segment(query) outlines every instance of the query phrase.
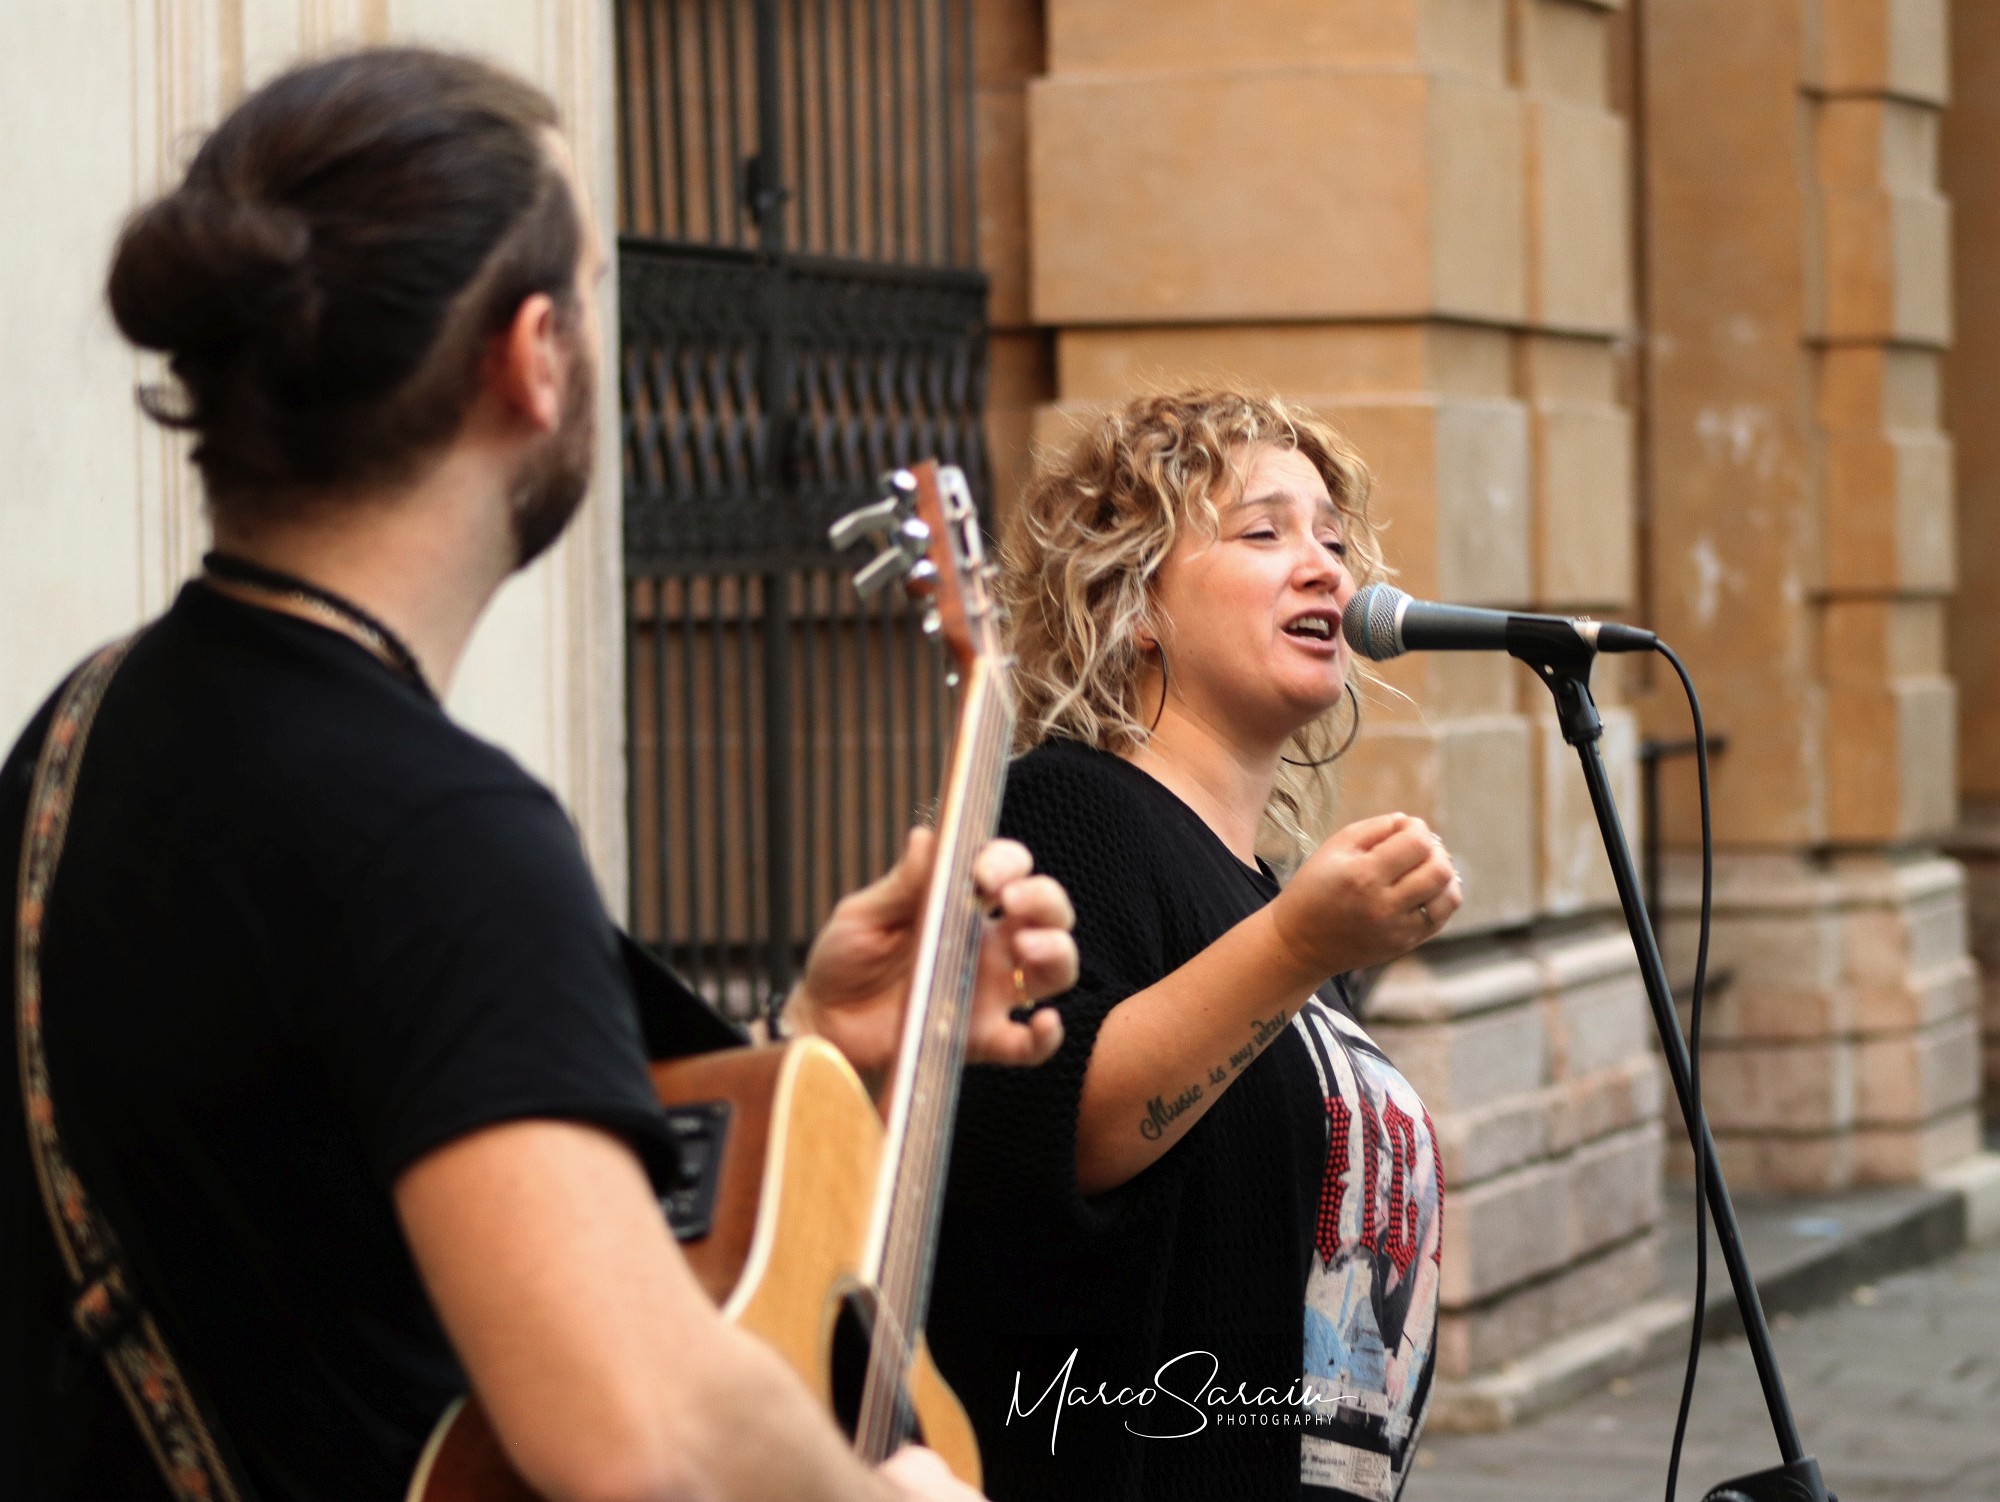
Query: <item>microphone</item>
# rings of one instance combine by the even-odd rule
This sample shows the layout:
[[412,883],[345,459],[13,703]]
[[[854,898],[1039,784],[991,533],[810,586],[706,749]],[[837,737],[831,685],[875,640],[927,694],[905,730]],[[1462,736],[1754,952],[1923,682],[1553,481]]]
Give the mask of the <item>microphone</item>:
[[1390,584],[1376,583],[1359,590],[1344,613],[1342,632],[1353,651],[1370,660],[1386,660],[1412,650],[1504,651],[1532,664],[1585,660],[1595,653],[1651,650],[1658,641],[1654,633],[1623,624],[1418,601]]

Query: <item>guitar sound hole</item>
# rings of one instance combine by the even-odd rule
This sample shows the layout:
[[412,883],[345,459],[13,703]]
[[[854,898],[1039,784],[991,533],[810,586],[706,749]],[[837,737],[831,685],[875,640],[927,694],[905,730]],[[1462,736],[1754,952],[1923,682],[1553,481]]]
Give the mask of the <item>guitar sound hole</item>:
[[[843,1430],[852,1441],[857,1433],[875,1315],[875,1296],[870,1290],[850,1289],[843,1297],[832,1341],[831,1378],[834,1414]],[[904,1387],[899,1382],[894,1442],[889,1447],[890,1452],[904,1443],[923,1443],[921,1426]]]

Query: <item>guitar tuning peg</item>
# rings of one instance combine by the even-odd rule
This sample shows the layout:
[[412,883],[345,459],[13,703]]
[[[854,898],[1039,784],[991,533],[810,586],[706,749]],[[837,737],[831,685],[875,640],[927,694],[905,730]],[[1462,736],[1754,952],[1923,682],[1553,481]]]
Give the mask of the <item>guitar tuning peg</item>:
[[931,531],[928,525],[919,518],[912,517],[904,520],[898,530],[899,540],[906,550],[920,555],[928,549],[931,539]]
[[896,579],[910,572],[912,565],[910,559],[898,549],[888,548],[856,573],[853,583],[857,593],[864,598],[874,595]]
[[938,573],[936,566],[927,559],[920,559],[910,568],[906,582],[906,587],[912,595],[921,598],[929,598],[934,594]]
[[857,509],[842,516],[829,527],[829,539],[835,550],[845,550],[863,537],[887,531],[896,526],[902,515],[901,501],[892,497]]
[[914,475],[908,468],[898,467],[882,474],[878,483],[880,494],[900,500],[912,498],[916,495],[918,486]]
[[934,639],[940,636],[942,629],[942,620],[940,612],[934,607],[924,613],[921,623],[922,630],[927,637]]
[[957,689],[961,681],[959,672],[954,669],[947,672],[945,676],[945,682],[948,688]]

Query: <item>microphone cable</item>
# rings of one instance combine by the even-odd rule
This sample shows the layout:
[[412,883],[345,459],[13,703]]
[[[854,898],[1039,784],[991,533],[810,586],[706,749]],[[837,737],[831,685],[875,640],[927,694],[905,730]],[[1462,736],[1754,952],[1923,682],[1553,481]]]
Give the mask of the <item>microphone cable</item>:
[[1665,1502],[1675,1502],[1679,1471],[1699,1363],[1704,1328],[1708,1274],[1707,1190],[1711,1171],[1705,1109],[1701,1094],[1701,1030],[1710,939],[1713,886],[1713,851],[1708,743],[1700,701],[1690,674],[1677,654],[1663,641],[1654,642],[1655,649],[1673,667],[1683,687],[1692,718],[1698,778],[1701,837],[1701,894],[1698,945],[1688,1031],[1690,1117],[1686,1123],[1694,1155],[1695,1224],[1697,1245],[1695,1293],[1686,1368],[1670,1453]]

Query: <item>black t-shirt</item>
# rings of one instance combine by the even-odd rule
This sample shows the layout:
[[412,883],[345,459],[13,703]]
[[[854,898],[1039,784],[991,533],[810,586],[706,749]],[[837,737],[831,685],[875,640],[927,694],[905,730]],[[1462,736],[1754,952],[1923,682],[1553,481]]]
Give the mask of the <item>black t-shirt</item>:
[[[1324,1041],[1334,1031],[1387,1069],[1353,1021],[1343,981],[1335,979],[1277,1036],[1173,1148],[1132,1180],[1100,1196],[1083,1196],[1075,1174],[1077,1113],[1084,1075],[1103,1020],[1121,1001],[1180,967],[1279,892],[1272,874],[1243,864],[1192,809],[1156,780],[1115,756],[1073,742],[1048,741],[1011,768],[999,826],[1067,887],[1077,912],[1080,984],[1058,1001],[1067,1034],[1058,1055],[1040,1070],[969,1069],[963,1087],[928,1335],[942,1372],[965,1403],[980,1437],[988,1489],[1001,1502],[1069,1496],[1104,1502],[1260,1502],[1301,1496],[1301,1427],[1202,1399],[1210,1376],[1230,1391],[1298,1388],[1307,1357],[1304,1334],[1309,1279],[1326,1271],[1315,1246],[1329,1174],[1329,1096]],[[1429,1386],[1428,1347],[1413,1380]]]
[[[340,633],[228,599],[197,583],[139,641],[111,684],[91,736],[43,934],[44,1031],[60,1127],[71,1159],[120,1237],[169,1344],[213,1406],[262,1500],[400,1498],[426,1433],[464,1383],[399,1231],[389,1190],[404,1167],[458,1135],[510,1119],[549,1116],[597,1123],[628,1138],[661,1180],[672,1170],[645,1056],[714,1046],[731,1036],[663,975],[646,978],[654,1010],[641,1030],[634,949],[607,917],[572,826],[543,786]],[[0,868],[6,896],[0,970],[9,1062],[0,1076],[0,1496],[99,1501],[164,1494],[100,1362],[64,1342],[68,1294],[27,1157],[14,1051],[14,892],[27,794],[51,701],[0,768]]]

